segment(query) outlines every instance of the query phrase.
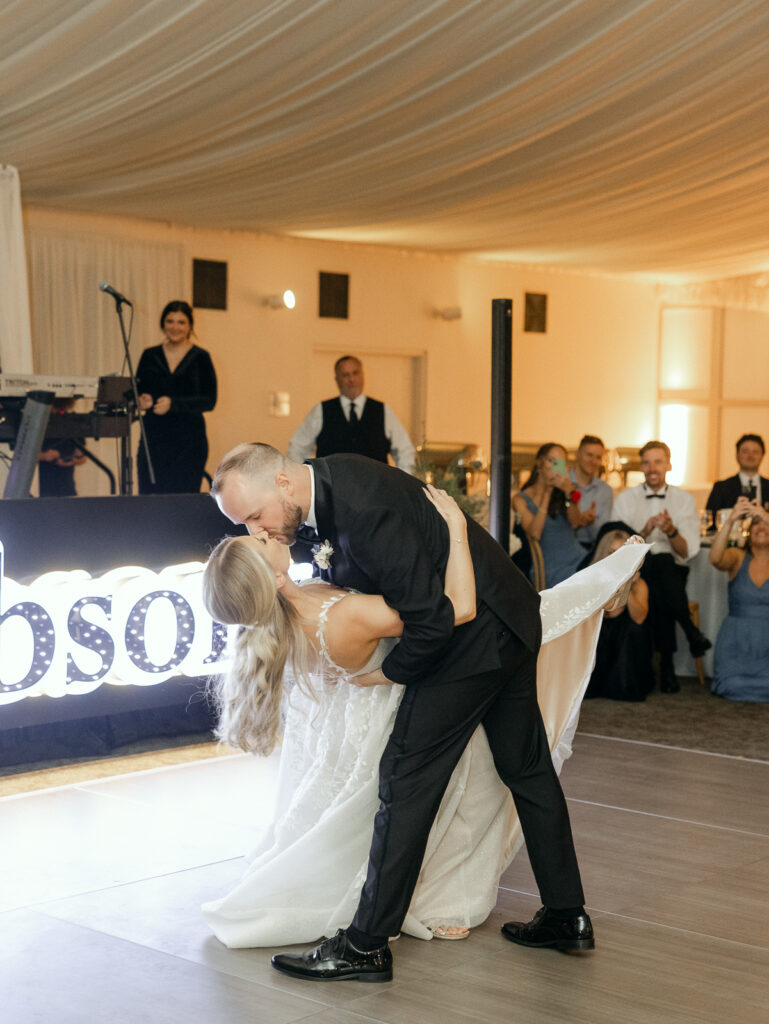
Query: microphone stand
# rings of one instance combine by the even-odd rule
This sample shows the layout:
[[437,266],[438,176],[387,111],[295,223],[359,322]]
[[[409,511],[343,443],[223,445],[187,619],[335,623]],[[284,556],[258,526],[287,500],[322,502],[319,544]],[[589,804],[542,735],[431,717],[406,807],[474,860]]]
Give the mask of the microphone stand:
[[[122,306],[128,300],[112,295],[115,299],[117,316],[119,321],[126,362],[131,383],[134,405],[139,423],[141,436],[148,468],[149,481],[154,485],[156,480],[150,454],[143,417],[140,406],[136,379],[131,358],[128,339],[124,323]],[[133,459],[131,453],[130,442],[125,446],[123,453],[120,490],[121,495],[132,495],[133,487]]]

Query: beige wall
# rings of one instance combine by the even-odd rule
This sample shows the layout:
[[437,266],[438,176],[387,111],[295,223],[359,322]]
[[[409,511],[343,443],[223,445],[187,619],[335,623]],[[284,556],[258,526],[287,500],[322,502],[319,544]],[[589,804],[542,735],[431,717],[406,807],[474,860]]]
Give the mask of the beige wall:
[[[656,413],[658,301],[653,284],[374,247],[230,232],[201,231],[157,223],[105,218],[28,208],[24,220],[37,228],[181,243],[187,248],[190,269],[192,257],[227,261],[229,276],[228,311],[196,311],[198,341],[211,352],[220,379],[220,404],[207,418],[211,447],[210,470],[229,447],[242,440],[263,439],[283,449],[311,402],[313,348],[360,353],[386,351],[427,356],[426,427],[429,440],[488,442],[490,410],[489,388],[490,310],[493,297],[512,298],[514,305],[514,367],[513,436],[520,441],[558,440],[571,445],[585,432],[600,433],[609,445],[636,445],[654,433]],[[321,320],[317,315],[317,282],[319,270],[350,273],[350,320]],[[548,332],[544,335],[522,333],[524,291],[548,293]],[[261,298],[291,287],[298,297],[294,312],[263,307]],[[269,415],[269,394],[275,390],[291,393],[291,415],[283,419]],[[430,315],[434,307],[461,306],[461,320],[445,322]],[[160,334],[134,335],[134,356]],[[330,355],[327,394],[334,393]]]

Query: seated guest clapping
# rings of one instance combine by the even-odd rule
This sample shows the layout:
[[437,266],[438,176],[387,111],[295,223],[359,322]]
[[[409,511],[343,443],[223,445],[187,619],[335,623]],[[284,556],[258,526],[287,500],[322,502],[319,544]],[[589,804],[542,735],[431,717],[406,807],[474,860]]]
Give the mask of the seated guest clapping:
[[599,437],[592,435],[584,435],[580,442],[576,454],[575,466],[568,471],[575,491],[579,494],[569,508],[568,513],[577,538],[584,548],[591,549],[597,540],[600,529],[611,517],[613,498],[612,488],[600,476],[605,450],[605,446]]
[[[729,612],[721,627],[717,640],[714,661],[713,693],[737,701],[760,702],[769,701],[769,581],[769,516],[756,499],[751,500],[744,496],[738,499],[727,520],[713,541],[709,560],[717,568],[729,574]],[[749,541],[746,548],[726,547],[734,522],[751,518]]]
[[731,508],[742,494],[750,499],[757,498],[759,505],[769,501],[769,479],[759,476],[759,468],[765,452],[765,446],[762,436],[755,434],[743,434],[736,443],[736,456],[740,471],[731,477],[715,482],[708,498],[706,507],[715,513],[720,509]]
[[621,492],[615,499],[613,517],[622,520],[652,546],[642,569],[642,576],[648,585],[650,598],[650,620],[654,649],[660,653],[660,687],[663,692],[677,692],[680,688],[673,670],[673,655],[676,649],[675,624],[679,623],[684,631],[693,657],[701,657],[712,645],[693,623],[689,609],[686,588],[688,572],[687,562],[694,558],[700,547],[699,519],[693,497],[682,489],[666,483],[666,474],[671,469],[670,450],[663,441],[648,441],[640,450],[641,466],[646,482]]
[[562,445],[550,441],[539,448],[529,480],[513,499],[513,507],[528,538],[538,541],[541,547],[545,570],[547,588],[553,587],[574,573],[586,553],[576,538],[567,513],[574,487],[566,472],[566,452]]
[[[648,627],[649,594],[647,585],[641,577],[639,570],[631,580],[626,603],[610,604],[605,610],[597,647],[595,664],[586,693],[586,698],[600,697],[628,701],[643,701],[654,686],[651,638]],[[632,531],[625,523],[613,521],[605,524],[596,544],[591,563],[599,561],[616,551],[630,539]]]

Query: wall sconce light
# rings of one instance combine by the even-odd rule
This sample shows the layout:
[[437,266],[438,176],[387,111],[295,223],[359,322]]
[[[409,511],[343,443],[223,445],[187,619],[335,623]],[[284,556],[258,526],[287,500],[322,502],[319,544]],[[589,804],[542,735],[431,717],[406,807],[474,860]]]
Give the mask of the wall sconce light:
[[287,289],[280,295],[272,295],[267,297],[263,300],[263,304],[273,309],[295,309],[296,301],[295,293],[291,290]]
[[462,317],[462,311],[460,307],[446,307],[444,308],[436,309],[432,312],[434,316],[445,321],[457,320]]
[[290,393],[281,391],[279,392],[270,392],[268,397],[269,403],[268,410],[270,415],[276,417],[288,417],[291,411],[290,398]]

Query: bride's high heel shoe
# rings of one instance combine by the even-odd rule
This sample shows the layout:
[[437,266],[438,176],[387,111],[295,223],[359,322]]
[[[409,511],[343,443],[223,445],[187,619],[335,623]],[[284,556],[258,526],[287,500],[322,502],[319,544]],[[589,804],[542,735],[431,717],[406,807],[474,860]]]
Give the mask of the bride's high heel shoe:
[[466,927],[457,925],[437,925],[430,928],[434,938],[453,941],[467,939],[470,933],[470,929]]

